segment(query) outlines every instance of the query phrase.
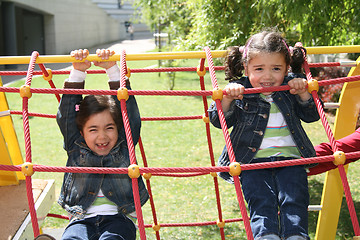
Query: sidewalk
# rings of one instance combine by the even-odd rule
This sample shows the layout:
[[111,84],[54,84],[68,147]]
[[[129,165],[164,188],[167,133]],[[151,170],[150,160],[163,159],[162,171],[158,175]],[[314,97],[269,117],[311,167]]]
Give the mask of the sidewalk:
[[[96,46],[92,48],[88,48],[91,54],[95,53],[96,49],[107,48],[111,48],[117,53],[115,54],[120,54],[124,48],[127,54],[139,53],[143,53],[155,49],[155,45],[154,40],[151,33],[147,32],[148,33],[143,33],[135,32],[134,36],[134,40],[124,40],[120,42],[117,42]],[[48,234],[52,236],[56,239],[61,239],[62,234],[65,228],[42,228],[43,233]],[[57,70],[66,68],[70,68],[72,65],[68,63],[63,63],[59,64],[46,64],[45,66],[50,68],[54,70]],[[1,76],[4,84],[24,78],[26,76]],[[23,70],[27,70],[27,66],[22,66]]]
[[[123,40],[123,41],[104,44],[88,48],[90,53],[91,54],[95,54],[96,49],[109,48],[113,49],[117,53],[115,54],[120,54],[124,48],[127,54],[143,53],[155,49],[155,43],[151,32],[134,32],[134,40]],[[73,65],[70,63],[55,63],[51,64],[45,64],[45,67],[54,70],[66,69],[71,67]],[[0,76],[2,80],[4,86],[9,83],[18,80],[25,78],[27,76],[21,75],[22,76]],[[17,65],[17,69],[10,69],[16,71],[28,71],[28,65]],[[40,70],[40,68],[36,65],[34,70]]]

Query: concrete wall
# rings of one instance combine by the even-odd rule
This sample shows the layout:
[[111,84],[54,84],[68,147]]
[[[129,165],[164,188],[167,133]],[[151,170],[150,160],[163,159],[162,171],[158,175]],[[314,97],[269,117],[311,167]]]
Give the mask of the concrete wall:
[[72,49],[87,48],[104,43],[112,42],[126,38],[126,31],[124,25],[114,18],[109,15],[90,0],[7,0],[7,2],[14,2],[16,7],[23,8],[30,11],[42,14],[44,17],[44,42],[45,54],[68,54]]

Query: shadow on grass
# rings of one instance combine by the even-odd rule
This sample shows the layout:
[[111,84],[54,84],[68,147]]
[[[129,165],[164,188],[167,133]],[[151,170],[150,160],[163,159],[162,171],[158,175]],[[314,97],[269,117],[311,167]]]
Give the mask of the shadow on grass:
[[[353,227],[348,208],[345,197],[343,197],[342,205],[340,210],[340,214],[339,221],[336,234],[336,239],[352,239],[354,235]],[[323,183],[316,179],[311,179],[313,180],[309,180],[310,203],[318,205],[321,203],[321,199],[323,187]],[[309,232],[310,236],[315,236],[318,217],[318,212],[309,212]],[[355,209],[360,210],[360,202],[354,200]],[[360,212],[358,210],[357,217],[358,219],[360,216]]]

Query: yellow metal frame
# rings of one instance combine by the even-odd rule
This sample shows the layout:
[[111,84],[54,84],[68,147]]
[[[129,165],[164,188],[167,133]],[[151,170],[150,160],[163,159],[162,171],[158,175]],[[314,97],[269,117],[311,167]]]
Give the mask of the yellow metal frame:
[[[343,187],[338,169],[334,169],[326,173],[321,202],[322,208],[319,214],[315,239],[318,240],[328,240],[335,239],[340,211],[343,195]],[[356,123],[358,118],[360,106],[360,81],[355,82],[348,82],[344,84],[339,101],[340,105],[337,110],[334,128],[334,132],[335,140],[346,136],[354,132],[356,127]],[[357,59],[357,67],[353,67],[347,76],[353,76],[360,75],[360,58]],[[344,169],[348,170],[348,164]]]
[[[189,51],[185,52],[162,52],[135,54],[126,54],[126,61],[149,60],[181,59],[195,59],[206,58],[206,53],[203,51]],[[356,53],[360,52],[360,45],[355,45],[351,46],[338,46],[306,47],[307,53],[310,54],[320,54],[343,53]],[[41,56],[41,55],[37,57],[36,62],[37,64],[42,63],[55,63],[74,62],[79,61],[68,55],[47,55]],[[29,64],[31,56],[13,56],[11,57],[0,57],[0,64]],[[225,50],[216,50],[211,52],[213,58],[223,58],[227,52]],[[90,61],[104,61],[95,54],[90,54],[86,59]],[[120,55],[116,54],[110,57],[108,61],[117,61],[120,59]]]
[[[1,154],[0,159],[0,164],[9,165],[19,165],[23,163],[23,160],[18,141],[11,116],[10,117],[10,113],[8,116],[4,116],[0,117],[0,150]],[[25,180],[24,175],[20,172],[14,172],[0,171],[0,186],[18,184],[18,180]],[[9,109],[5,93],[0,92],[0,112],[4,112],[9,111]],[[0,86],[2,86],[1,76],[0,78]]]

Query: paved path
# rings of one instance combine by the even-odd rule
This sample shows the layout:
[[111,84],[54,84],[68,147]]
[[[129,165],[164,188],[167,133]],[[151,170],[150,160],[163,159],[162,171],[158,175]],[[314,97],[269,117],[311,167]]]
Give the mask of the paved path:
[[[93,48],[88,48],[91,54],[95,53],[96,49],[109,48],[109,47],[115,50],[116,54],[120,54],[123,49],[125,49],[127,54],[142,53],[155,49],[155,44],[153,39],[151,33],[147,32],[138,32],[134,34],[134,40],[124,40],[120,42],[115,42],[92,47]],[[49,68],[53,70],[58,70],[72,67],[70,63],[55,63],[53,64],[45,64],[45,67]],[[17,80],[25,78],[27,76],[0,76],[4,85]],[[10,70],[23,71],[27,71],[29,65],[17,65],[15,69],[8,69]],[[35,70],[40,70],[37,64]]]

